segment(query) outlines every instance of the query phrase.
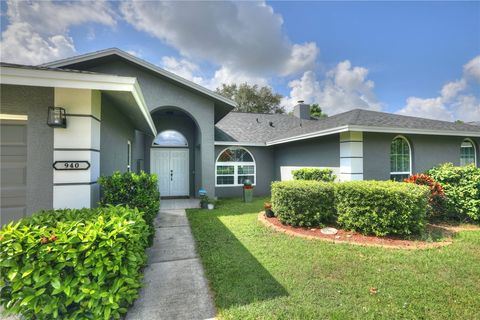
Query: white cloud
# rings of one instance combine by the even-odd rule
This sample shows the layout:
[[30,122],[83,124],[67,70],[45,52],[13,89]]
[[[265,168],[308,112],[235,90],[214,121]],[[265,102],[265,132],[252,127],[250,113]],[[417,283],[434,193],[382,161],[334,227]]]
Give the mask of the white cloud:
[[441,91],[441,95],[443,99],[443,100],[447,101],[455,97],[462,91],[466,88],[467,83],[466,83],[465,79],[461,79],[453,82],[448,83],[444,85]]
[[136,29],[147,32],[175,48],[186,58],[197,60],[202,59],[219,66],[219,74],[229,70],[229,74],[241,71],[246,74],[253,75],[265,74],[272,75],[286,75],[304,71],[313,67],[318,53],[318,49],[315,43],[292,44],[282,30],[283,18],[274,12],[273,9],[264,2],[157,2],[140,1],[122,3],[120,8],[127,22],[133,25]]
[[[468,121],[480,121],[480,100],[478,96],[480,92],[478,85],[475,81],[480,81],[480,55],[467,62],[463,67],[463,75],[462,79],[445,84],[442,88],[439,96],[432,98],[409,97],[404,107],[396,113],[400,114],[449,121],[459,120]],[[473,94],[468,94],[469,85],[475,89]]]
[[480,82],[480,55],[474,58],[464,65],[464,73],[467,78],[471,78],[477,80],[475,81]]
[[161,61],[161,65],[164,69],[173,73],[179,76],[189,80],[201,84],[204,80],[200,77],[194,75],[199,71],[199,66],[185,59],[178,59],[174,57],[164,56]]
[[451,111],[445,106],[441,97],[434,98],[424,99],[413,97],[408,97],[407,100],[406,106],[397,112],[397,114],[413,116],[441,120],[449,121],[453,121],[454,117]]
[[1,61],[28,64],[37,64],[69,56],[75,53],[74,40],[68,35],[69,27],[90,22],[111,26],[115,25],[115,18],[107,2],[100,1],[94,2],[86,1],[64,2],[60,3],[48,1],[36,2],[11,0],[7,2],[7,11],[6,15],[9,21],[8,27],[2,32],[1,47]]
[[200,69],[198,65],[184,58],[178,59],[174,57],[164,56],[161,61],[161,67],[177,75],[213,90],[214,90],[224,84],[242,83],[246,82],[250,84],[256,84],[260,86],[267,86],[269,82],[265,78],[253,76],[240,71],[235,72],[226,67],[221,67],[220,69],[216,70],[213,77],[209,79],[199,76],[198,75]]
[[380,110],[381,106],[374,93],[374,85],[373,81],[367,79],[368,73],[368,69],[361,67],[352,67],[351,62],[347,60],[337,64],[337,66],[326,74],[326,79],[322,81],[317,80],[315,73],[311,71],[305,72],[301,78],[290,82],[289,86],[291,90],[289,95],[282,102],[288,111],[296,104],[298,100],[303,100],[307,103],[318,103],[326,113],[331,115],[357,108],[373,110]]
[[462,120],[467,122],[474,121],[480,121],[480,99],[472,95],[465,95],[458,97],[457,101],[456,101],[453,106],[456,115],[456,119]]
[[269,84],[267,79],[259,76],[255,76],[241,71],[236,71],[232,70],[227,67],[222,67],[216,71],[213,78],[202,82],[201,84],[212,90],[214,90],[219,87],[223,84],[235,84],[247,83],[251,85],[268,86]]

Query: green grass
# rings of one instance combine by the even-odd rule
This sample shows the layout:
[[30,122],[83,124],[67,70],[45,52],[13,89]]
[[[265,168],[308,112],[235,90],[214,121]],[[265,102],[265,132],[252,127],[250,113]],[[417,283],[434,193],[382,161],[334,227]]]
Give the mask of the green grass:
[[[231,319],[480,319],[480,231],[471,231],[459,233],[452,245],[437,249],[411,251],[326,243],[321,241],[295,238],[273,231],[263,226],[256,218],[266,199],[257,199],[252,204],[245,204],[238,200],[219,201],[216,209],[212,211],[196,209],[187,212],[220,318]],[[369,294],[370,287],[378,288],[378,293],[374,295]]]

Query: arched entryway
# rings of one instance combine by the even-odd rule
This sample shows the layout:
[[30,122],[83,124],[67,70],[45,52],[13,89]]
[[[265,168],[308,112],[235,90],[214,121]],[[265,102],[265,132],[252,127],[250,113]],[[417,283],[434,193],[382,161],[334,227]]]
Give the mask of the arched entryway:
[[201,166],[200,153],[201,135],[200,130],[195,120],[192,116],[181,109],[176,107],[162,107],[154,110],[151,114],[158,133],[156,137],[151,137],[149,141],[146,141],[146,147],[149,148],[149,159],[148,163],[150,172],[158,175],[158,183],[161,197],[189,197],[195,195],[195,191],[201,187]]

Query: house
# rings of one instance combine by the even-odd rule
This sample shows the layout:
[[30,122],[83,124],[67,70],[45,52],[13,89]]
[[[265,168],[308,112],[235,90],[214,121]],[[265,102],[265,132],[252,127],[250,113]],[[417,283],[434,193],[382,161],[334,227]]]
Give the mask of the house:
[[472,163],[479,165],[480,126],[432,120],[357,109],[322,119],[311,118],[309,105],[300,103],[294,107],[293,115],[243,113],[233,111],[235,102],[118,49],[108,49],[36,66],[25,66],[2,63],[1,68],[1,216],[2,224],[41,209],[70,207],[74,208],[95,206],[99,198],[98,176],[118,171],[145,171],[158,174],[161,195],[165,197],[195,196],[200,188],[205,188],[210,196],[240,196],[244,179],[252,180],[257,195],[268,195],[271,181],[290,179],[292,169],[307,167],[333,168],[340,181],[370,179],[402,179],[410,174],[423,171],[439,163],[451,162],[457,165]]

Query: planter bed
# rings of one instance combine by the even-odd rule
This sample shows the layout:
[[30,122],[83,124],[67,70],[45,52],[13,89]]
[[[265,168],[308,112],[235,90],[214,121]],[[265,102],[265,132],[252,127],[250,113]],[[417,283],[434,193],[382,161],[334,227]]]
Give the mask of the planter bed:
[[282,224],[276,217],[270,218],[266,217],[263,211],[259,213],[258,218],[263,224],[277,231],[285,233],[292,236],[328,241],[334,243],[346,243],[354,245],[369,246],[373,246],[397,249],[425,249],[442,247],[452,243],[453,231],[443,226],[428,225],[427,228],[428,233],[436,233],[442,235],[442,240],[433,242],[431,241],[411,240],[403,239],[399,237],[392,236],[380,237],[364,235],[357,232],[338,229],[337,235],[329,235],[321,233],[321,228],[308,228],[294,227]]

